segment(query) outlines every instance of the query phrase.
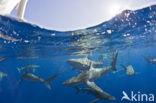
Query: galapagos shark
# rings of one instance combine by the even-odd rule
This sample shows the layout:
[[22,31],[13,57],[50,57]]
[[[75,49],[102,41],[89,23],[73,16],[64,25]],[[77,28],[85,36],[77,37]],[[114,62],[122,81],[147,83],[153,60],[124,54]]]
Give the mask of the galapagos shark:
[[92,94],[97,98],[89,103],[95,103],[99,101],[100,100],[104,99],[105,100],[109,100],[114,101],[115,99],[116,98],[107,93],[103,91],[99,91],[98,89],[94,88],[81,88],[75,87],[77,91],[78,94],[81,90],[82,91],[87,92],[87,94]]
[[1,72],[0,72],[0,80],[1,82],[3,78],[8,76],[6,75],[8,74]]
[[[79,73],[78,75],[73,77],[66,81],[61,84],[64,85],[68,85],[83,84],[87,84],[89,86],[95,86],[93,81],[103,76],[107,75],[107,72],[111,70],[111,67],[113,71],[114,71],[118,70],[116,68],[116,63],[118,55],[118,52],[116,52],[115,56],[111,64],[111,66],[108,66],[104,68],[94,68],[93,65],[94,65],[91,61],[90,64],[89,70]],[[91,84],[91,85],[88,84],[92,83]]]
[[96,80],[101,77],[107,74],[107,73],[111,68],[111,66],[107,66],[109,67],[101,68],[102,69],[90,67],[90,69],[86,71],[82,72],[76,76],[75,76],[68,80],[64,82],[63,81],[63,85],[68,85],[83,84],[87,84],[88,86],[88,82],[94,82],[92,81]]
[[151,64],[156,65],[156,58],[149,59],[147,56],[144,56],[144,57],[147,62],[147,63]]
[[89,59],[87,58],[89,57],[84,57],[86,58],[72,59],[67,60],[67,63],[71,65],[73,67],[72,70],[79,69],[80,71],[84,71],[89,69],[90,67],[91,62],[93,66],[93,67],[97,67],[103,65],[103,63],[101,62],[96,62]]
[[40,67],[38,65],[34,65],[28,64],[29,65],[19,68],[17,68],[17,69],[19,73],[23,70],[29,71],[27,70],[31,69],[33,70],[34,73],[36,69],[36,68]]
[[59,72],[56,74],[46,79],[45,80],[33,74],[28,72],[27,70],[21,77],[21,78],[18,83],[22,82],[24,80],[31,81],[29,82],[35,83],[36,82],[45,83],[46,86],[50,91],[51,89],[50,83],[60,74]]
[[126,75],[131,76],[135,74],[135,72],[132,66],[132,65],[127,66],[127,67],[121,64],[121,68],[122,66],[126,72]]

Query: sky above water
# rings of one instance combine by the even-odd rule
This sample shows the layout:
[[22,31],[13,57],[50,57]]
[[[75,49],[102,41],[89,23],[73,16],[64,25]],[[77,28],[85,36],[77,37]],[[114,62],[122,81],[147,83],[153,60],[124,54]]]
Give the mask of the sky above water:
[[[64,31],[71,30],[82,29],[88,27],[93,26],[108,20],[115,16],[117,14],[126,9],[132,9],[130,10],[140,9],[147,6],[156,4],[156,0],[28,0],[28,2],[25,14],[25,18],[28,22],[39,25],[39,26],[50,29],[55,30],[59,30]],[[15,15],[16,11],[15,9],[12,13],[12,15]]]

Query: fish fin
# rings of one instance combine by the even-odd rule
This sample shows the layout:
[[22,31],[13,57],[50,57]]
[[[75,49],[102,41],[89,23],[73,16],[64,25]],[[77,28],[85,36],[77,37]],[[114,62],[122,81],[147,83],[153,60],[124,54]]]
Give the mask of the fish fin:
[[126,66],[125,66],[122,64],[119,65],[125,70],[127,70]]
[[6,58],[0,58],[0,62],[4,61]]
[[151,63],[150,59],[148,57],[144,56],[144,58],[147,62],[149,65]]
[[93,100],[89,103],[95,103],[101,99],[99,98],[97,98]]
[[57,74],[53,75],[53,76],[48,78],[44,80],[44,82],[48,89],[51,90],[51,88],[50,84],[60,73],[59,71]]
[[113,71],[117,71],[116,64],[118,55],[118,51],[116,49],[115,55],[111,64],[112,69]]
[[87,85],[91,88],[93,88],[102,92],[104,91],[100,88],[100,87],[95,84],[95,82],[93,82],[87,81],[86,84]]
[[80,87],[79,89],[76,85],[74,88],[76,89],[76,93],[77,95],[80,91]]

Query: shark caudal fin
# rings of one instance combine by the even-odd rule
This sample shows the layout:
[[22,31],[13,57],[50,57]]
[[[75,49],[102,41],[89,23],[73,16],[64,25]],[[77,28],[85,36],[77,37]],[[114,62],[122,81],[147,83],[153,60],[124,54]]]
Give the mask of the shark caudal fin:
[[113,71],[117,71],[116,66],[117,59],[118,55],[118,51],[116,49],[115,56],[114,55],[113,60],[111,64],[112,68]]
[[57,74],[53,75],[53,76],[48,78],[44,80],[44,82],[48,89],[51,90],[51,88],[50,84],[60,73],[59,71]]
[[144,58],[147,62],[149,65],[151,63],[150,59],[148,57],[144,56]]

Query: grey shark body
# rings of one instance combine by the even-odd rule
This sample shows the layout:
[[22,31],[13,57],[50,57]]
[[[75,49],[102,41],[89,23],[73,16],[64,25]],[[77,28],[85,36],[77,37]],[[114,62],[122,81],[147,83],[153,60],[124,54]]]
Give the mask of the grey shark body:
[[67,63],[71,65],[73,67],[72,70],[79,69],[81,71],[88,70],[90,67],[91,62],[93,66],[93,67],[97,67],[103,65],[103,63],[101,62],[96,62],[89,59],[87,58],[89,57],[84,57],[86,58],[72,59],[67,60]]
[[95,103],[100,100],[104,99],[105,100],[113,100],[111,101],[115,100],[115,97],[114,97],[107,93],[102,90],[101,92],[101,90],[99,91],[98,89],[94,88],[81,88],[75,87],[77,90],[77,92],[83,91],[88,93],[86,94],[91,94],[95,96],[97,98],[89,103]]
[[38,65],[34,65],[28,64],[29,65],[19,68],[17,68],[18,72],[21,72],[23,70],[27,71],[31,69],[32,69],[34,73],[36,69],[36,68],[40,67]]
[[1,72],[0,72],[0,80],[1,82],[3,78],[8,76],[6,75],[8,74]]
[[23,81],[24,80],[31,81],[29,82],[35,83],[36,82],[45,83],[45,84],[49,90],[50,89],[51,89],[50,83],[60,74],[58,73],[56,74],[51,77],[50,77],[46,79],[45,80],[31,73],[27,72],[25,72],[21,77],[20,81],[19,82]]
[[126,75],[131,76],[135,74],[135,72],[132,66],[132,65],[127,66],[127,67],[121,64],[121,65],[124,69],[126,71]]
[[98,69],[100,68],[94,68],[92,67],[88,70],[84,72],[82,72],[76,76],[75,76],[68,80],[63,83],[63,85],[69,85],[82,84],[86,84],[88,80],[89,81],[92,82],[97,79],[107,74],[107,73],[111,68],[111,66],[107,66],[109,67],[103,68]]

